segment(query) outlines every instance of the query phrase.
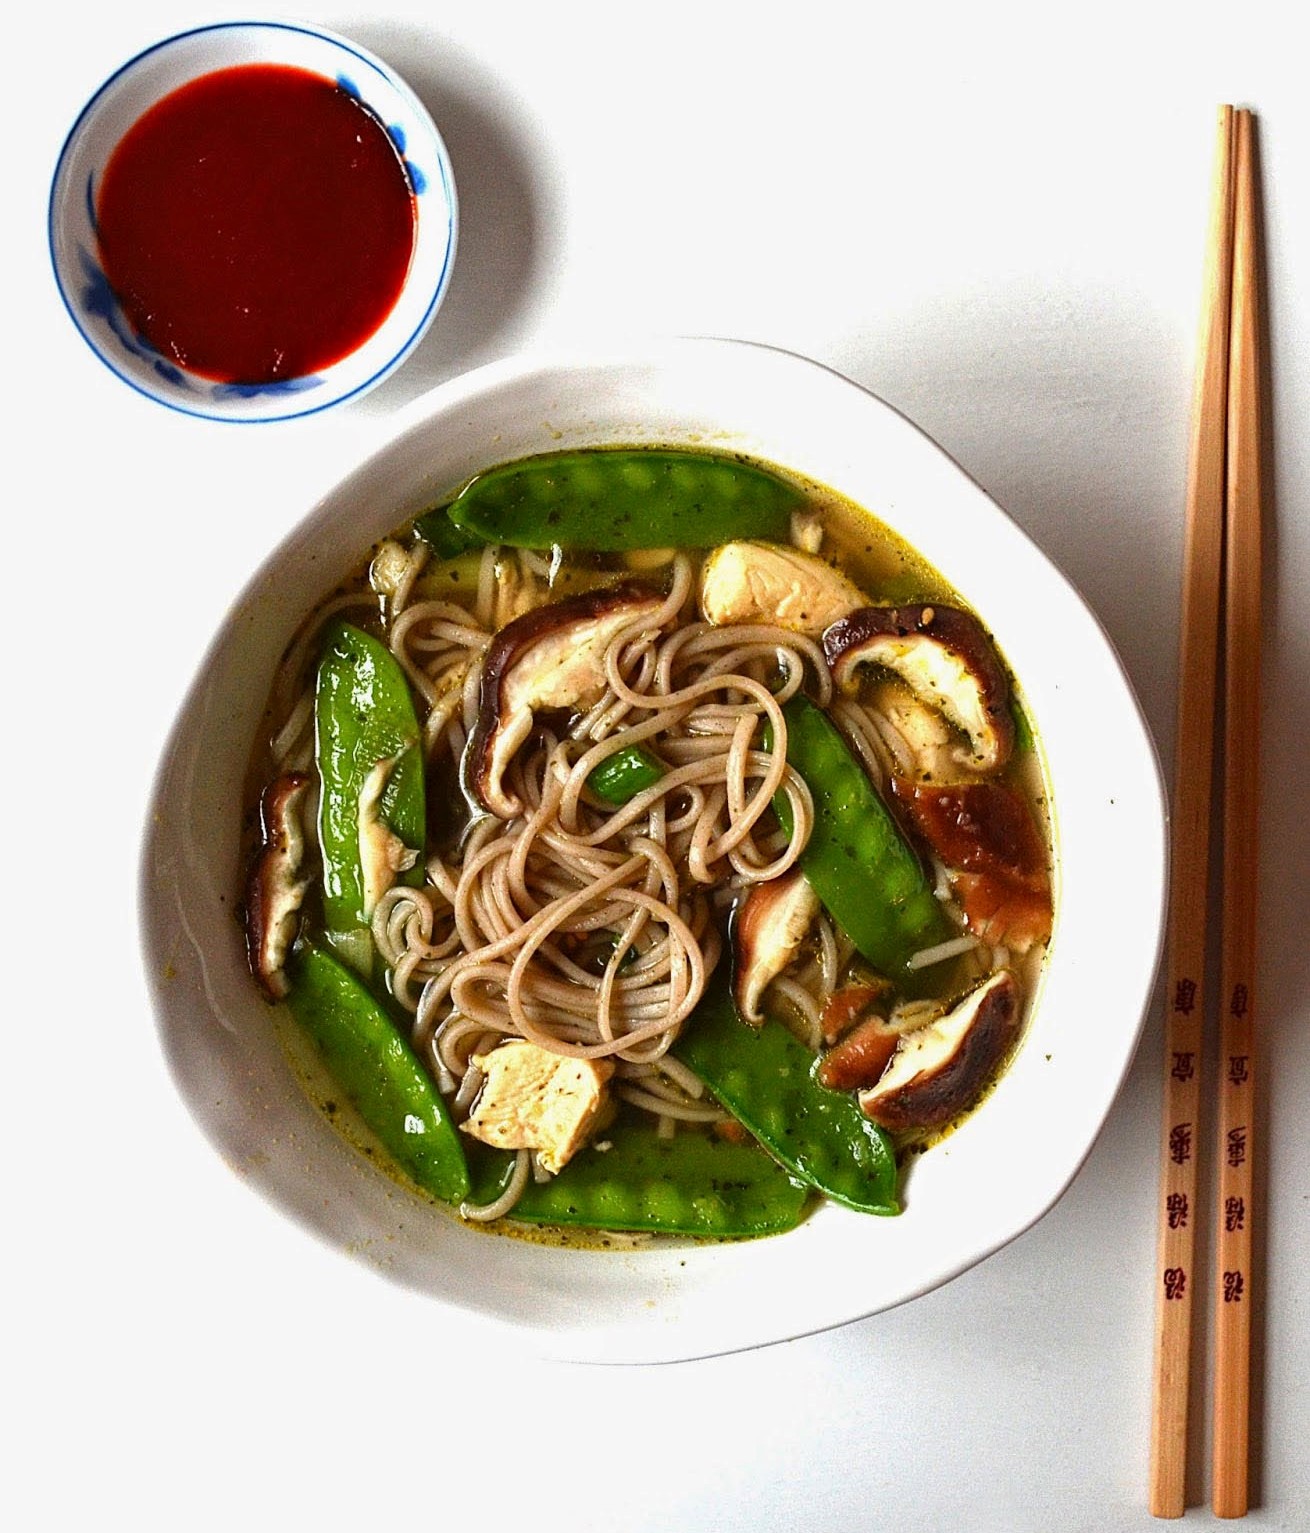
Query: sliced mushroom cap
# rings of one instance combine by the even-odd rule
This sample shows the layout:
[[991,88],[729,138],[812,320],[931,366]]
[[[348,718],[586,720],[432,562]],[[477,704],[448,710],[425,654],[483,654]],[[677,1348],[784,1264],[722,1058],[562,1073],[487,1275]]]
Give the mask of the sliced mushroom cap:
[[629,627],[636,635],[663,605],[664,598],[645,587],[625,583],[580,594],[533,609],[508,624],[491,641],[484,659],[477,721],[464,759],[467,785],[487,810],[505,820],[522,813],[522,802],[503,788],[503,777],[515,753],[531,733],[536,710],[585,709],[600,698],[605,685],[604,659],[611,642]]
[[953,785],[914,783],[892,778],[893,794],[914,827],[946,867],[952,891],[963,907],[969,930],[987,943],[1004,944],[1020,953],[1051,936],[1054,903],[1046,851],[1029,806],[1018,791],[1006,783],[981,782]]
[[1013,972],[1004,968],[993,973],[944,1016],[902,1035],[887,1067],[875,1086],[859,1093],[859,1105],[867,1116],[890,1131],[912,1131],[942,1126],[965,1111],[977,1099],[1013,1042],[1019,1019],[1019,987]]
[[975,775],[961,758],[959,732],[937,708],[928,705],[898,677],[890,673],[876,682],[865,696],[869,711],[879,725],[879,735],[893,761],[892,774],[911,780],[944,783],[976,780]]
[[715,625],[758,622],[775,624],[814,638],[839,619],[866,604],[867,598],[847,577],[820,558],[796,548],[761,542],[739,541],[720,546],[704,561],[700,582],[700,609],[706,620]]
[[819,898],[798,868],[779,877],[753,886],[739,907],[733,925],[733,994],[739,1011],[746,1020],[756,1025],[763,1020],[759,1005],[766,988],[791,963],[819,912]]
[[857,1025],[875,1013],[882,1015],[893,987],[890,980],[879,977],[872,981],[861,981],[844,984],[832,992],[822,1009],[820,1020],[820,1031],[825,1042],[832,1045],[852,1031]]
[[310,884],[299,877],[306,849],[299,809],[311,783],[308,773],[290,771],[267,786],[260,800],[261,846],[251,866],[245,901],[246,944],[249,964],[253,974],[271,1000],[283,999],[289,988],[283,969],[297,930],[297,916]]
[[847,1091],[871,1087],[880,1079],[900,1040],[901,1034],[883,1016],[871,1015],[861,1021],[821,1058],[816,1072],[819,1083],[832,1089]]
[[969,738],[969,750],[961,755],[966,764],[982,773],[997,770],[1008,760],[1014,745],[1014,722],[1009,710],[1009,686],[1007,676],[985,631],[975,617],[957,608],[927,604],[894,608],[864,607],[835,622],[823,635],[823,643],[835,684],[843,691],[855,690],[857,668],[868,663],[881,666],[901,676],[919,698],[939,711]]

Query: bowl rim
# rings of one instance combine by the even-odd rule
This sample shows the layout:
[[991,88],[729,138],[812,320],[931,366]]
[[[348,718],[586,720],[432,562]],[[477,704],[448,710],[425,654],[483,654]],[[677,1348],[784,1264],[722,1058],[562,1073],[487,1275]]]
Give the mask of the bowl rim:
[[[189,27],[147,44],[121,63],[89,96],[62,141],[51,178],[47,201],[46,225],[47,255],[63,307],[89,350],[117,378],[142,397],[184,416],[236,425],[263,425],[310,417],[360,397],[381,383],[407,360],[427,332],[449,289],[459,238],[458,194],[449,150],[429,109],[397,68],[366,47],[325,26],[299,19],[267,18],[230,18]],[[409,333],[370,374],[343,393],[335,393],[314,403],[273,413],[243,413],[236,404],[230,410],[203,404],[189,405],[167,392],[153,391],[115,361],[87,330],[71,299],[57,247],[63,173],[90,114],[124,78],[153,56],[197,37],[232,32],[279,32],[297,34],[324,42],[376,70],[405,101],[430,134],[448,216],[445,254],[428,300]],[[340,361],[361,355],[376,335],[376,331]],[[410,281],[414,270],[411,265],[401,292]]]
[[[1138,914],[1149,921],[1149,935],[1135,935],[1131,1026],[1121,1022],[1112,1071],[1096,1084],[1093,1108],[1079,1123],[1076,1145],[1063,1145],[1057,1170],[1035,1174],[1032,1186],[996,1229],[982,1223],[956,1245],[947,1261],[937,1258],[894,1298],[849,1303],[842,1312],[762,1320],[734,1317],[731,1335],[710,1337],[699,1318],[691,1318],[689,1334],[629,1320],[542,1319],[481,1295],[450,1297],[395,1272],[382,1272],[489,1334],[531,1348],[536,1354],[576,1361],[638,1363],[683,1360],[767,1345],[848,1324],[924,1295],[1001,1249],[1043,1218],[1063,1196],[1091,1153],[1118,1096],[1141,1041],[1162,957],[1168,872],[1168,805],[1159,753],[1132,683],[1099,618],[1059,567],[926,432],[866,387],[833,368],[781,347],[710,337],[681,337],[610,351],[541,351],[500,359],[438,384],[394,414],[330,489],[296,521],[260,564],[233,603],[233,614],[259,599],[267,573],[288,560],[298,539],[335,510],[337,517],[387,456],[437,420],[466,417],[472,402],[534,379],[646,366],[751,351],[791,370],[823,375],[863,400],[861,409],[886,412],[935,456],[938,466],[966,484],[969,498],[982,497],[1020,543],[1025,544],[1100,642],[1099,657],[1137,731],[1132,782],[1158,844],[1159,858],[1148,860]],[[199,1130],[223,1153],[216,1129],[202,1119],[185,1089],[165,1033],[163,984],[150,963],[150,905],[159,898],[152,888],[151,854],[163,831],[155,813],[170,776],[175,778],[178,740],[211,661],[230,642],[226,623],[214,634],[168,737],[151,790],[141,854],[138,909],[149,993],[170,1072]],[[735,1271],[743,1249],[764,1252],[759,1264],[768,1277],[779,1268],[767,1252],[807,1234],[807,1225],[777,1240],[701,1247],[723,1255],[723,1270]],[[288,1218],[340,1252],[349,1247],[344,1234],[317,1226],[290,1206],[286,1194],[258,1184],[256,1189]],[[619,1265],[625,1258],[607,1252],[600,1260]],[[554,1255],[576,1260],[583,1253],[555,1251]],[[493,1245],[524,1248],[518,1242],[501,1240]]]

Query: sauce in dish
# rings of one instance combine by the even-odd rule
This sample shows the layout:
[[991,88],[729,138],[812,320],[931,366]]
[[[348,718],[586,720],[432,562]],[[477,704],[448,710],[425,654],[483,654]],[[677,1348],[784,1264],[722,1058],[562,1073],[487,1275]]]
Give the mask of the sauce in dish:
[[334,364],[368,339],[391,313],[404,283],[416,238],[414,197],[403,161],[386,129],[353,95],[322,75],[281,65],[252,64],[214,71],[171,93],[140,117],[109,160],[97,200],[98,235],[105,272],[131,323],[160,353],[199,375],[226,382],[258,384],[305,375]]

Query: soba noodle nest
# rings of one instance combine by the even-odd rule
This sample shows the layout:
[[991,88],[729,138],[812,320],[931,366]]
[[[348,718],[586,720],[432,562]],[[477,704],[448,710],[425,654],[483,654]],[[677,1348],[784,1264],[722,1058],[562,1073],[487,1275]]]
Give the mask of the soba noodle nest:
[[[745,886],[777,877],[792,865],[809,836],[813,813],[809,790],[785,762],[784,703],[803,686],[823,706],[831,700],[828,668],[816,642],[774,625],[715,627],[695,618],[693,561],[677,553],[663,572],[667,595],[655,617],[640,617],[613,638],[604,657],[606,685],[600,700],[556,733],[540,723],[507,772],[505,787],[525,808],[512,820],[476,815],[449,850],[428,853],[424,887],[392,887],[373,911],[372,933],[399,1003],[413,1014],[413,1040],[460,1118],[473,1104],[483,1079],[473,1059],[507,1038],[524,1038],[560,1054],[612,1060],[615,1096],[654,1115],[665,1134],[679,1121],[710,1123],[724,1116],[695,1077],[668,1053],[720,959],[725,918]],[[454,787],[477,715],[482,659],[495,630],[504,624],[505,591],[531,593],[519,609],[553,599],[540,555],[487,549],[470,608],[413,594],[426,554],[418,545],[386,582],[386,638],[418,695],[426,763]],[[659,782],[616,809],[587,790],[588,775],[614,751],[648,743],[669,768]],[[803,1026],[817,1040],[818,1011],[842,961],[837,936],[824,918],[810,968],[783,983]],[[304,752],[311,703],[303,698],[275,748],[285,762]],[[532,1169],[522,1150],[514,1183],[494,1206],[463,1210],[467,1217],[497,1217],[510,1207]],[[791,837],[766,813],[779,790],[791,801]],[[321,610],[303,644],[306,655],[327,612]],[[760,749],[764,724],[772,730],[774,749]]]

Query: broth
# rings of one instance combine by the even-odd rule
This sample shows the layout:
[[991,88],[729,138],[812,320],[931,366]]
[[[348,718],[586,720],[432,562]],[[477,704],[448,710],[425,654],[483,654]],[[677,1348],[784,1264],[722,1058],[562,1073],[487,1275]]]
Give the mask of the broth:
[[[900,1210],[899,1168],[977,1107],[1014,1050],[1039,977],[1052,917],[1051,838],[1039,755],[1009,675],[980,622],[905,540],[841,495],[771,467],[711,454],[602,449],[504,466],[397,530],[306,621],[279,671],[251,763],[246,824],[251,967],[316,1041],[298,1068],[316,1100],[356,1098],[355,1141],[391,1170],[488,1229],[633,1231],[727,1238],[788,1228],[821,1196],[872,1213]],[[323,1038],[323,979],[380,1049],[404,1038],[413,1071],[396,1102],[377,1108],[375,1063]],[[435,1161],[405,1163],[410,1144],[386,1133],[385,1113],[430,1122]],[[273,937],[268,914],[275,863],[283,886],[307,885]],[[660,520],[697,527],[703,548],[660,545]],[[712,536],[742,517],[744,501],[775,537]],[[548,543],[554,518],[593,542],[629,545],[567,549]],[[292,825],[264,790],[294,779],[298,798]],[[514,525],[520,546],[487,540],[487,518]],[[435,1186],[463,1158],[456,1192]]]

